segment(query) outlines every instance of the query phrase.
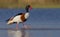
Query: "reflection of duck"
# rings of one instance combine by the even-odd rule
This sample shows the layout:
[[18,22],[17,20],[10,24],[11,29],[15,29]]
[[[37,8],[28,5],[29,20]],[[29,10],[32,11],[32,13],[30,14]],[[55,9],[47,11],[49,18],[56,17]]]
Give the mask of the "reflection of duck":
[[29,37],[29,32],[24,30],[16,30],[18,31],[14,30],[8,30],[8,37]]
[[[29,5],[27,5],[25,9],[26,9],[26,13],[20,13],[15,16],[10,18],[7,20],[7,24],[9,24],[18,23],[16,25],[16,29],[18,29],[18,24],[21,23],[25,22],[28,18],[29,16],[29,8],[31,10],[32,7]],[[24,23],[23,25],[25,26]]]

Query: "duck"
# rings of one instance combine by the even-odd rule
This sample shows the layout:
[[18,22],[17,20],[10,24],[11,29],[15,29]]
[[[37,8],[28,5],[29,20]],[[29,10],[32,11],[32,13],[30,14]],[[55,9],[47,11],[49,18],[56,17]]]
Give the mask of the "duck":
[[28,27],[24,24],[25,20],[26,22],[29,17],[29,12],[32,8],[31,5],[26,5],[25,10],[27,11],[23,13],[19,13],[14,16],[15,17],[9,17],[11,18],[7,19],[7,23],[8,25],[12,25],[12,24],[16,23],[16,29],[20,28],[18,26],[19,23],[22,23],[23,25],[23,27]]

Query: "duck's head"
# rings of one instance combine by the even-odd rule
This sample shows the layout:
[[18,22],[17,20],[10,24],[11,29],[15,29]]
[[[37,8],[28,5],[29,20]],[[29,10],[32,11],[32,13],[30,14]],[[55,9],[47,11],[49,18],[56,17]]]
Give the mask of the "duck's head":
[[27,5],[25,9],[26,9],[26,12],[30,12],[28,11],[32,9],[32,6],[31,5]]

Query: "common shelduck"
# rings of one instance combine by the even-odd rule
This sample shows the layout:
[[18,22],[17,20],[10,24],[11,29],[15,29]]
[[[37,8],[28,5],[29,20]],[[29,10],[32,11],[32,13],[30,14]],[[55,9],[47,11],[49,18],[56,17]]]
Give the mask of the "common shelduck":
[[7,22],[8,25],[15,23],[16,23],[16,29],[18,29],[18,24],[21,23],[23,24],[23,26],[27,27],[24,25],[24,22],[28,19],[29,15],[29,10],[31,10],[33,8],[29,5],[28,4],[25,8],[26,12],[24,13],[20,13],[16,15],[15,16],[8,19]]

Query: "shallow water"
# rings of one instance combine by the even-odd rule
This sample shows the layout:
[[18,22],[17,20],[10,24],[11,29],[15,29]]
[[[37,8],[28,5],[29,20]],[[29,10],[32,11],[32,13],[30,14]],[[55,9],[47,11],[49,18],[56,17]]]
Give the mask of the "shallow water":
[[[30,11],[30,15],[29,19],[24,23],[28,25],[29,25],[33,28],[60,28],[60,9],[58,8],[44,8],[46,9],[42,8],[44,9],[40,8],[40,10],[38,7],[37,9],[33,9]],[[0,9],[0,28],[15,28],[15,27],[14,23],[12,26],[10,26],[6,24],[6,20],[10,17],[15,15],[21,12],[23,12],[24,14],[25,10],[23,9]],[[35,31],[28,31],[30,32],[30,36],[33,37],[60,37],[60,36],[59,33],[60,35],[60,30],[43,30],[39,31],[41,30],[37,30]],[[7,30],[0,30],[0,36],[3,37],[9,37],[7,36],[8,34]],[[22,24],[20,24],[19,26],[21,29],[22,25]]]

